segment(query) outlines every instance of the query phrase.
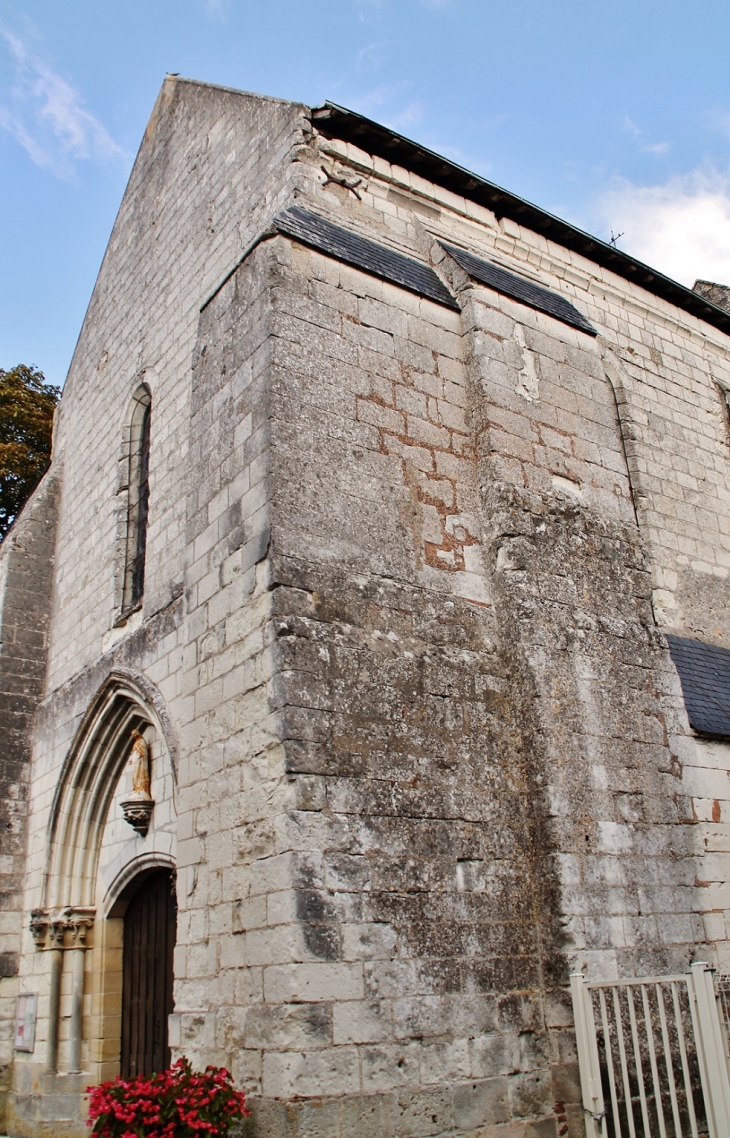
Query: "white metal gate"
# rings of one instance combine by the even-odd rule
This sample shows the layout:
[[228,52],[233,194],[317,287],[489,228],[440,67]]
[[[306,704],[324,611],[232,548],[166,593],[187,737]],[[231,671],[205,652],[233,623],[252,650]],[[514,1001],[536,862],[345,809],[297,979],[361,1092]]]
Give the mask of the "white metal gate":
[[688,974],[588,984],[580,972],[570,975],[580,1074],[587,1138],[730,1138],[730,1082],[726,1052],[726,1039],[709,964],[695,963]]

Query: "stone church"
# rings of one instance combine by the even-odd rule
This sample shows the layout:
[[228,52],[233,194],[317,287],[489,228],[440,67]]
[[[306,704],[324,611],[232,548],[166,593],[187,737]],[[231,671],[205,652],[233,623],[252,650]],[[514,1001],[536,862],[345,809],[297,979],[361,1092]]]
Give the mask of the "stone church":
[[575,969],[599,980],[685,970],[699,959],[730,973],[730,309],[727,289],[701,282],[691,291],[574,227],[364,117],[329,103],[315,108],[168,76],[155,106],[109,241],[56,416],[52,465],[0,549],[0,703],[2,707],[0,1041],[6,1134],[79,1138],[89,1083],[162,1068],[178,1056],[227,1066],[251,1097],[250,1133],[266,1138],[547,1138],[584,1133],[568,977]]

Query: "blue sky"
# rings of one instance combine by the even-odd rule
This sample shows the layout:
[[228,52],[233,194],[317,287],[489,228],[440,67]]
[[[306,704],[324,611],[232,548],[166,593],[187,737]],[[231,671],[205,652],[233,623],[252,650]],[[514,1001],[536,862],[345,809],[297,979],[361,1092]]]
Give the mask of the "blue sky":
[[689,285],[699,276],[730,283],[730,4],[725,0],[340,0],[130,0],[114,4],[100,0],[0,0],[0,368],[32,362],[53,382],[62,383],[136,150],[166,71],[315,104],[329,98],[373,117],[604,238],[620,232],[619,246]]

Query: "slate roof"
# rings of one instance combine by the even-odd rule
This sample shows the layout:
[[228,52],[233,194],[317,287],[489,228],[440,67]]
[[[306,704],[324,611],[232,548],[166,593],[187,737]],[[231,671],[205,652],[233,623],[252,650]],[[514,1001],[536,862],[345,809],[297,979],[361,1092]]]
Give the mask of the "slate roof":
[[313,123],[322,135],[352,143],[370,154],[377,155],[453,192],[486,207],[499,219],[507,217],[550,240],[576,252],[730,335],[730,313],[698,294],[610,244],[595,237],[425,147],[362,115],[328,101],[312,110]]
[[692,639],[667,635],[672,658],[680,677],[685,702],[691,727],[700,734],[718,738],[730,738],[730,650]]
[[458,311],[458,306],[454,298],[432,268],[371,240],[362,237],[300,207],[294,206],[277,215],[274,224],[278,231],[337,259],[443,305]]
[[591,335],[597,335],[597,331],[572,303],[561,296],[521,276],[514,274],[495,264],[481,259],[463,250],[441,242],[442,246],[457,263],[473,278],[506,295]]

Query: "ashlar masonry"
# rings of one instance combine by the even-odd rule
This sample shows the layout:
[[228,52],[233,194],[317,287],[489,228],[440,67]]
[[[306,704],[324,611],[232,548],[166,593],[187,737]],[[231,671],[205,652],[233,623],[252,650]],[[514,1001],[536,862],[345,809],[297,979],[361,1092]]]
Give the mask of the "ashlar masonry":
[[730,722],[722,693],[730,675],[730,317],[715,286],[694,292],[383,128],[331,104],[317,109],[168,76],[143,139],[79,338],[57,418],[52,466],[0,550],[0,698],[4,714],[1,800],[0,1043],[7,1134],[76,1138],[84,1133],[84,1087],[119,1074],[153,1070],[180,1055],[229,1067],[251,1096],[253,1134],[297,1138],[521,1138],[584,1133],[567,975],[577,968],[594,980],[686,970],[698,958],[730,971]]

